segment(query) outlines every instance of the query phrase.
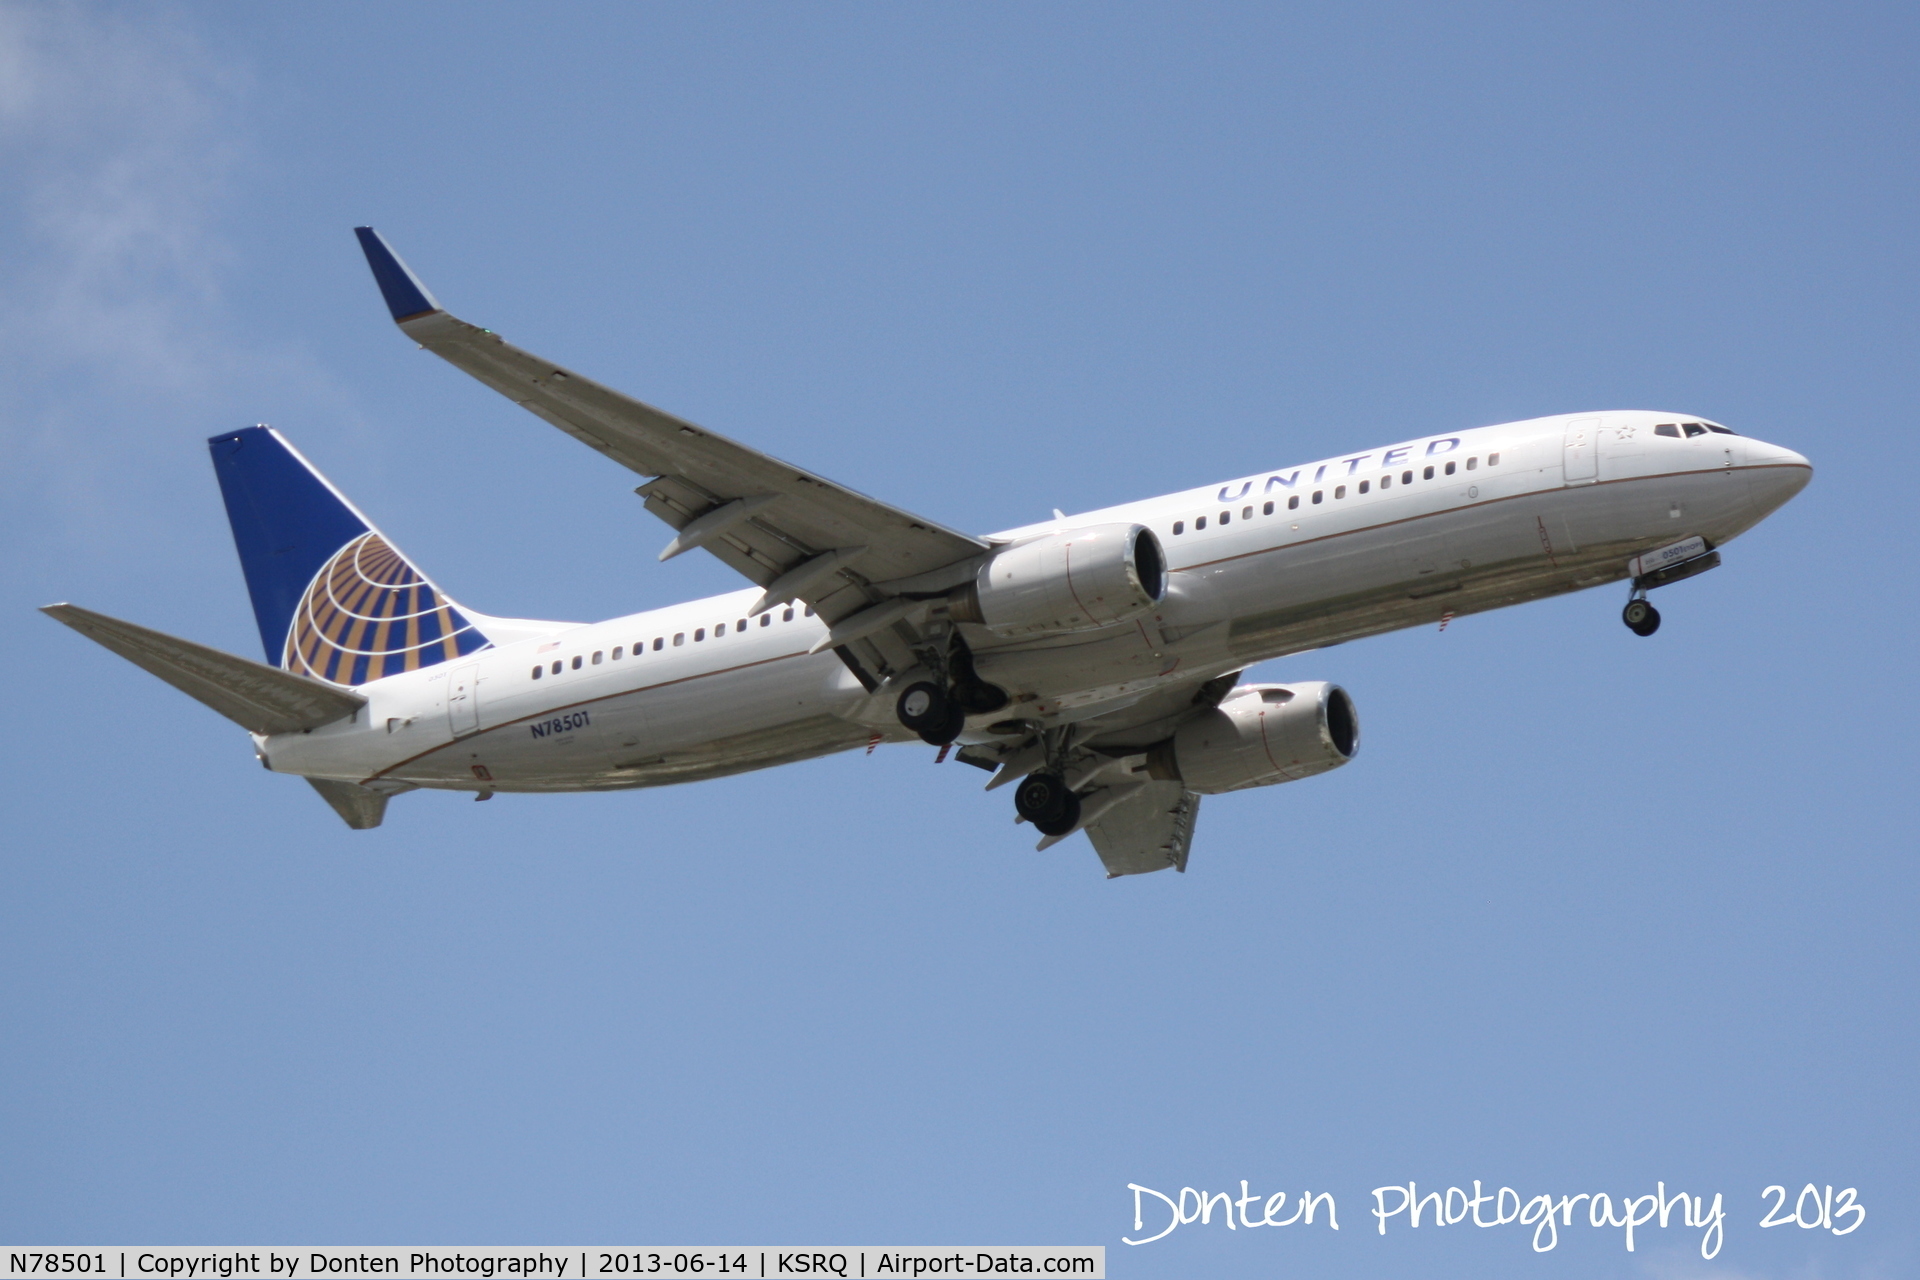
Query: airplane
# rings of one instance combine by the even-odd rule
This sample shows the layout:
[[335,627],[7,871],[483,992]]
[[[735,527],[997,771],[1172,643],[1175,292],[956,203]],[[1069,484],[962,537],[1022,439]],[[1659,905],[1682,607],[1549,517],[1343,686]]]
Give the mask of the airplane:
[[1361,735],[1353,698],[1332,682],[1240,683],[1249,665],[1387,632],[1625,580],[1624,624],[1644,638],[1661,625],[1648,593],[1719,566],[1722,547],[1795,496],[1812,478],[1807,458],[1690,413],[1586,411],[1438,434],[975,537],[878,501],[617,392],[449,314],[372,227],[355,230],[392,319],[409,339],[647,480],[635,492],[673,532],[659,559],[702,549],[752,584],[735,592],[591,624],[492,617],[453,601],[271,427],[229,430],[208,442],[268,661],[260,663],[64,603],[43,611],[245,727],[265,769],[304,777],[352,829],[377,828],[391,796],[422,788],[474,794],[595,791],[692,782],[884,743],[925,742],[991,773],[1046,848],[1084,830],[1110,878],[1187,866],[1201,797],[1325,774],[1355,758]]

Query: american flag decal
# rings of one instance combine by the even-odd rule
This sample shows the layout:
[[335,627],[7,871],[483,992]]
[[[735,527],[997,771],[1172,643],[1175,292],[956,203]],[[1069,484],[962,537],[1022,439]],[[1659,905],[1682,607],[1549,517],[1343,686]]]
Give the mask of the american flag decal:
[[342,685],[359,685],[388,676],[431,666],[487,647],[488,640],[411,565],[377,533],[369,532],[348,543],[323,566],[307,589],[292,619],[283,665],[286,669]]

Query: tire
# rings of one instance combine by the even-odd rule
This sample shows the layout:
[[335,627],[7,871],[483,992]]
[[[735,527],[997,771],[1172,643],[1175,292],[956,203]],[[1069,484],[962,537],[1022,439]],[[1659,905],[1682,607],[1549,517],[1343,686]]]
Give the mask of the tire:
[[1023,780],[1016,789],[1015,804],[1020,816],[1044,830],[1044,824],[1056,822],[1067,812],[1070,804],[1077,814],[1078,803],[1060,775],[1044,772],[1035,772]]
[[1658,629],[1661,622],[1660,614],[1651,603],[1643,599],[1635,599],[1630,601],[1623,610],[1622,619],[1626,626],[1637,635],[1643,637],[1652,636]]
[[967,714],[966,710],[956,702],[949,702],[947,706],[948,716],[945,722],[935,727],[918,730],[919,736],[930,745],[945,747],[956,741],[964,728]]
[[1063,836],[1072,832],[1078,825],[1081,813],[1081,803],[1078,795],[1062,789],[1066,802],[1061,813],[1056,817],[1049,820],[1036,820],[1034,824],[1037,830],[1048,836]]
[[944,690],[939,686],[929,682],[916,682],[903,691],[896,703],[896,715],[903,726],[924,737],[929,731],[937,733],[944,731],[951,718],[952,704]]

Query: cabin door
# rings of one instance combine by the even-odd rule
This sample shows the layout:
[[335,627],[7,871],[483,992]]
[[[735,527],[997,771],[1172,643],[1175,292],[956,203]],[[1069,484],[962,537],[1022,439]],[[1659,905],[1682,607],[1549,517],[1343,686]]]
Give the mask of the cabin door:
[[469,664],[456,669],[449,674],[446,696],[450,730],[455,738],[475,732],[479,729],[479,712],[477,696],[479,664]]
[[1563,440],[1563,458],[1564,482],[1569,485],[1591,483],[1597,479],[1597,449],[1601,418],[1583,418],[1566,423]]

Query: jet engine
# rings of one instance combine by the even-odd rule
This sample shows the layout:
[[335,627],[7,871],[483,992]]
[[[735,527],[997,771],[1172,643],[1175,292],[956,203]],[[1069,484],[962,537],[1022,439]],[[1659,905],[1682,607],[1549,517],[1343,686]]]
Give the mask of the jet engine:
[[1151,778],[1181,781],[1190,790],[1207,795],[1286,782],[1322,773],[1347,763],[1358,752],[1359,728],[1353,701],[1342,688],[1324,681],[1286,685],[1268,684],[1236,686],[1218,706],[1182,723],[1173,736],[1150,749],[1146,767]]
[[1114,523],[1048,534],[1004,548],[983,564],[973,580],[948,595],[949,614],[955,621],[981,624],[1004,638],[1074,632],[1109,626],[1148,611],[1163,598],[1166,588],[1165,556],[1155,534],[1143,525]]

